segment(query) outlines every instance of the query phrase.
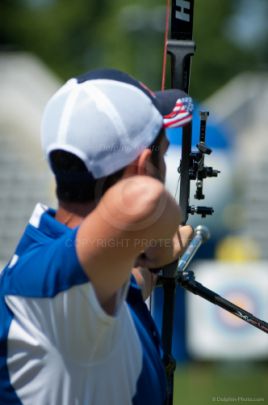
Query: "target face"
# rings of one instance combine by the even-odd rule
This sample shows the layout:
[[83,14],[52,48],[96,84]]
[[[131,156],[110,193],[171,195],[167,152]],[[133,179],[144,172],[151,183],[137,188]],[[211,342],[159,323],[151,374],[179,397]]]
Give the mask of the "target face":
[[[235,289],[231,287],[222,292],[223,296],[229,301],[251,313],[255,314],[260,312],[260,306],[258,302],[258,298],[255,293],[253,293],[252,289],[245,288],[244,286],[240,285],[235,288]],[[247,328],[248,324],[240,318],[225,310],[220,308],[215,310],[215,321],[219,323],[219,327],[222,327],[224,330],[228,328],[230,332],[238,332],[241,330],[244,334],[244,329]]]
[[[268,335],[223,309],[193,294],[187,293],[187,344],[190,355],[195,358],[204,359],[264,359],[268,359]],[[266,321],[268,320],[268,263],[256,262],[244,264],[224,263],[213,261],[204,261],[198,263],[193,269],[197,281],[217,293],[224,298],[249,312],[255,316]]]

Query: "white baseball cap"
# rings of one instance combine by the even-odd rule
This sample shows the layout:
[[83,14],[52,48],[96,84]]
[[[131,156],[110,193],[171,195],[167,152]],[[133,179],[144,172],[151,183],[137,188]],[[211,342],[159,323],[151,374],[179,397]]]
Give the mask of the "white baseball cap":
[[41,137],[43,149],[48,160],[51,152],[57,150],[70,152],[82,160],[91,174],[95,179],[110,175],[126,166],[136,159],[141,152],[152,144],[162,128],[177,127],[185,125],[191,121],[193,109],[192,99],[183,91],[175,89],[167,90],[154,93],[143,84],[125,73],[112,69],[99,69],[69,80],[56,92],[48,102],[44,112],[41,127]]

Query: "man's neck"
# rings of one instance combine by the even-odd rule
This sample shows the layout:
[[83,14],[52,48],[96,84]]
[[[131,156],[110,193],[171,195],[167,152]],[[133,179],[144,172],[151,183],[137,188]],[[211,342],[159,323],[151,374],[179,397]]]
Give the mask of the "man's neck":
[[57,209],[55,218],[60,222],[66,225],[71,228],[76,228],[74,227],[79,226],[86,216],[95,208],[95,204],[91,203],[79,204],[81,203],[65,203],[61,201],[60,200],[58,209]]

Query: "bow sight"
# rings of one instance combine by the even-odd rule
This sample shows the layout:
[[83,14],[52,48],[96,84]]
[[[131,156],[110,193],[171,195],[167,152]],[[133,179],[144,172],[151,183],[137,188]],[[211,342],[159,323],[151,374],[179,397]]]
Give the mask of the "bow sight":
[[[212,169],[214,168],[205,166],[205,155],[210,155],[212,151],[205,143],[206,133],[206,125],[209,112],[200,111],[200,138],[199,142],[196,146],[198,151],[194,152],[191,152],[189,156],[189,171],[188,175],[190,181],[195,179],[196,183],[196,190],[194,196],[195,199],[199,200],[203,200],[205,196],[203,192],[203,180],[209,177],[217,177],[220,171]],[[192,206],[188,206],[187,213],[192,215],[197,214],[202,216],[200,217],[205,217],[208,215],[212,215],[214,211],[213,207],[199,206],[198,207]],[[178,168],[179,173],[182,171],[180,167]]]
[[[206,123],[210,112],[200,112],[200,140],[197,146],[198,152],[192,152],[192,123],[182,129],[182,154],[180,166],[178,170],[181,178],[180,189],[180,205],[182,212],[182,223],[185,224],[188,218],[188,214],[197,214],[205,217],[212,214],[214,211],[212,207],[199,206],[195,207],[189,205],[190,185],[190,180],[196,180],[196,191],[194,197],[199,200],[204,199],[203,188],[203,180],[208,177],[217,177],[219,171],[215,170],[211,167],[206,167],[204,163],[206,154],[210,154],[213,151],[205,144],[206,130]],[[185,1],[173,0],[171,12],[171,38],[167,42],[165,50],[171,57],[171,87],[181,89],[187,93],[189,89],[190,78],[191,58],[194,54],[196,48],[195,43],[192,39],[193,31],[194,0]],[[162,84],[165,81],[163,77]]]
[[[203,216],[212,215],[214,211],[212,207],[199,206],[195,207],[189,205],[190,185],[190,180],[196,180],[196,190],[194,198],[200,200],[204,199],[203,188],[203,180],[208,177],[217,177],[219,172],[211,167],[204,166],[205,159],[205,155],[209,155],[213,151],[205,144],[206,132],[206,125],[209,114],[209,111],[200,111],[200,139],[197,148],[198,152],[192,152],[192,123],[182,129],[182,154],[180,166],[178,170],[181,178],[180,189],[180,205],[182,212],[182,223],[185,224],[188,218],[188,214],[192,215],[197,214]],[[172,11],[171,30],[171,35],[173,39],[168,40],[166,48],[171,57],[171,84],[172,88],[179,88],[188,93],[190,80],[190,70],[191,58],[194,54],[196,48],[195,43],[192,39],[193,23],[193,9],[194,1],[189,1],[187,8],[190,14],[180,13],[177,10],[174,15],[175,8],[173,3]],[[178,17],[183,17],[184,20],[179,23],[183,26],[178,29]]]

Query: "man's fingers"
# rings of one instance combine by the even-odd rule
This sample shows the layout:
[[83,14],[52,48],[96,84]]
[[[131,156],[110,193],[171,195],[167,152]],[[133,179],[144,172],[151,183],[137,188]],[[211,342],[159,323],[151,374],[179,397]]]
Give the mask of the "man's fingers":
[[187,225],[183,226],[179,226],[179,227],[176,234],[177,243],[175,244],[177,253],[180,257],[183,254],[191,240],[192,240],[194,233],[194,231],[191,225]]

